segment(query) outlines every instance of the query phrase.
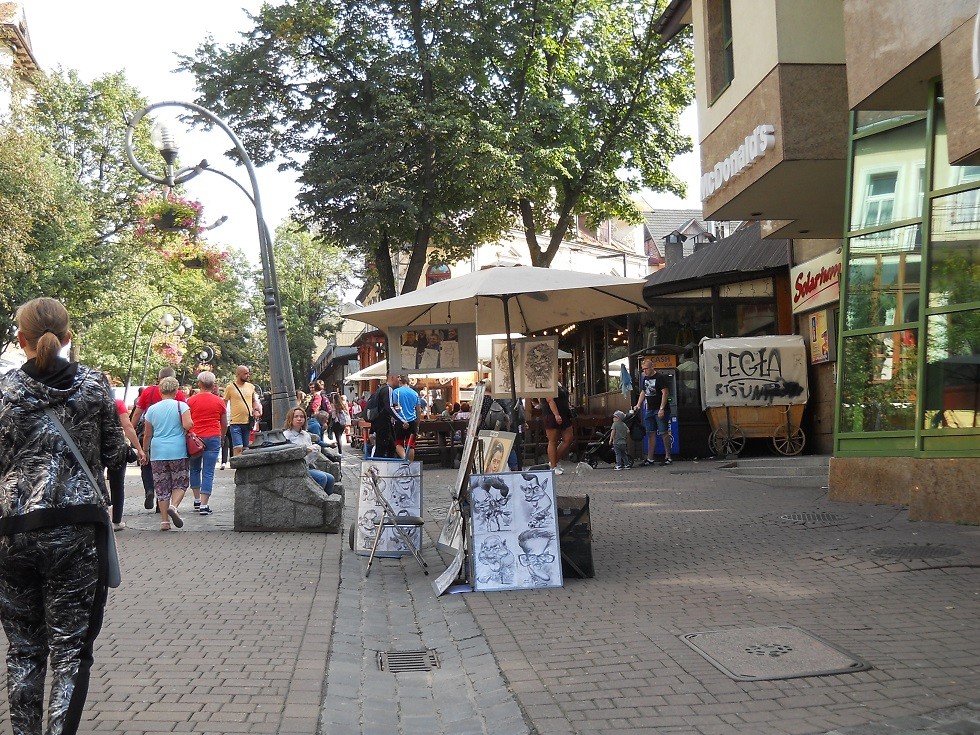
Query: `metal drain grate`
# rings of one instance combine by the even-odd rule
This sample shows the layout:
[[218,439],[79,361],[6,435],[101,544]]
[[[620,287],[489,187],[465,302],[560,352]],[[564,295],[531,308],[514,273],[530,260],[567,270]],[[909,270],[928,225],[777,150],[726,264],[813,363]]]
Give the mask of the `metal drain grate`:
[[414,671],[430,671],[440,666],[436,652],[430,649],[415,651],[398,651],[378,652],[378,662],[379,670],[394,673]]
[[780,516],[780,520],[786,521],[799,524],[828,524],[837,523],[843,521],[845,517],[833,513],[817,512],[800,512],[796,513],[791,513]]
[[942,544],[908,544],[876,548],[871,550],[872,555],[886,558],[893,561],[910,561],[947,558],[961,554],[962,550],[953,546]]

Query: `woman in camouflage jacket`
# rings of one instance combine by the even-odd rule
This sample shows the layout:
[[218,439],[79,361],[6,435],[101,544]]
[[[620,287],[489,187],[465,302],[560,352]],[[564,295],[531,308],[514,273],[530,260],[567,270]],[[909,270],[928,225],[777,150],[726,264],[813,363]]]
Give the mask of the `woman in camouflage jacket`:
[[[112,533],[106,512],[108,498],[103,469],[125,462],[126,446],[110,387],[101,372],[63,359],[58,353],[71,340],[67,310],[55,299],[39,298],[25,304],[17,310],[18,340],[29,359],[23,366],[0,377],[0,619],[8,640],[7,673],[11,723],[14,735],[41,735],[43,719],[44,683],[49,654],[51,660],[52,684],[48,710],[48,735],[76,733],[87,691],[95,639],[101,627],[107,594],[106,535]],[[99,486],[94,488],[45,410],[51,407],[79,448]]]

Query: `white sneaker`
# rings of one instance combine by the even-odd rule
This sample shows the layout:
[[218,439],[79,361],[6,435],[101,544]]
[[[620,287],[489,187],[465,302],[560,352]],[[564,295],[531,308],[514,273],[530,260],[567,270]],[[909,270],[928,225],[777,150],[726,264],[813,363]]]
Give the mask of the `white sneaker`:
[[112,524],[114,531],[121,531],[125,529],[126,529],[126,523],[124,522],[120,522],[118,523],[114,523]]
[[555,466],[557,467],[552,468],[552,470],[556,475],[560,475],[564,474],[564,470],[559,466]]

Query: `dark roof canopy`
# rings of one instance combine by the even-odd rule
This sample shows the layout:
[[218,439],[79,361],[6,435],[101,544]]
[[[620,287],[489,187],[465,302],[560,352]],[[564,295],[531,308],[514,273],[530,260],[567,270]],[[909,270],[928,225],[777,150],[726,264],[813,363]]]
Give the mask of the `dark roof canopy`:
[[744,225],[729,237],[701,247],[698,251],[669,266],[650,275],[644,288],[644,298],[648,301],[653,296],[675,293],[711,284],[746,280],[747,276],[751,277],[760,276],[769,271],[787,267],[789,263],[789,239],[762,239],[759,222],[751,222]]

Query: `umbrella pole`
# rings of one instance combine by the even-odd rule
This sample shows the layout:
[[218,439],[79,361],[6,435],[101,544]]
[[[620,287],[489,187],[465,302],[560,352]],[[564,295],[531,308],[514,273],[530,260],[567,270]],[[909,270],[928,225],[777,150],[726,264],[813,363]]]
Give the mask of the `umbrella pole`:
[[515,372],[515,367],[511,334],[511,330],[509,310],[509,303],[510,295],[504,295],[502,298],[506,334],[506,338],[508,349],[508,358],[511,382],[511,396],[512,400],[511,411],[511,425],[516,427],[517,409],[517,402]]

